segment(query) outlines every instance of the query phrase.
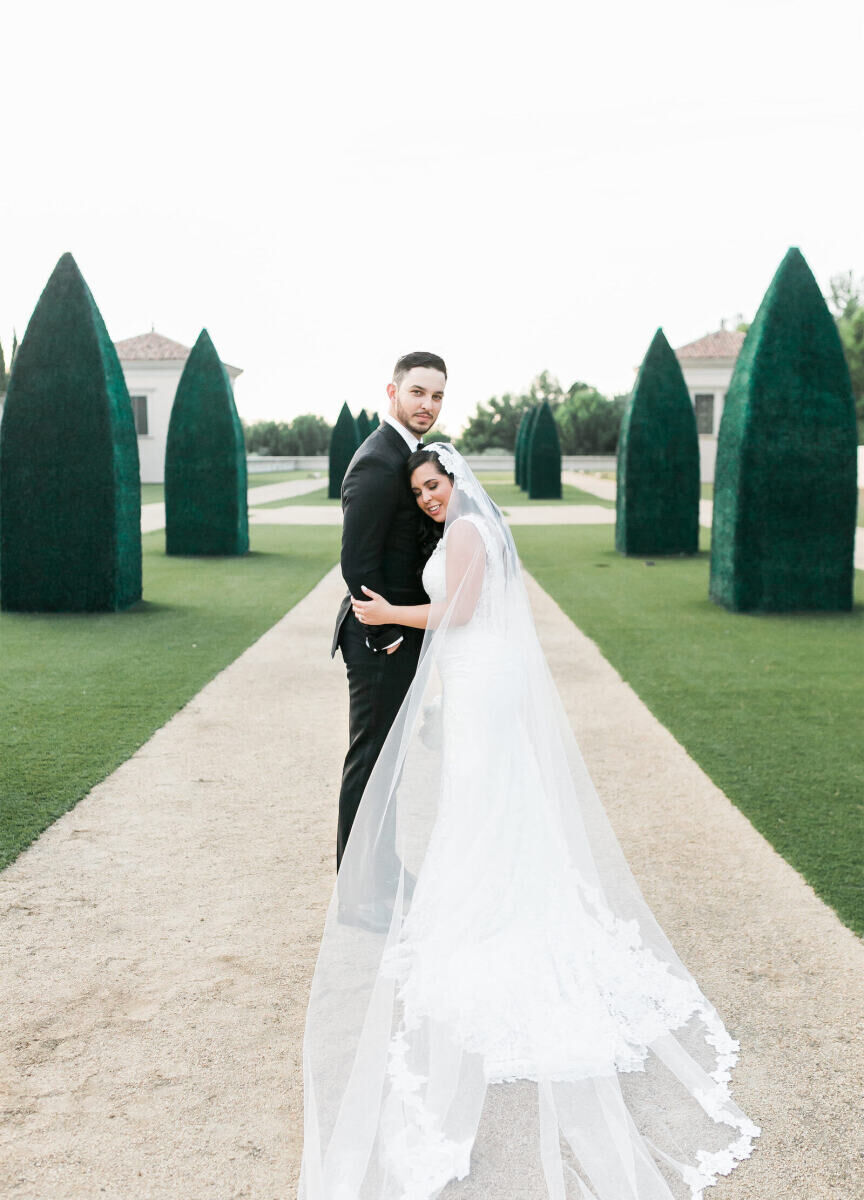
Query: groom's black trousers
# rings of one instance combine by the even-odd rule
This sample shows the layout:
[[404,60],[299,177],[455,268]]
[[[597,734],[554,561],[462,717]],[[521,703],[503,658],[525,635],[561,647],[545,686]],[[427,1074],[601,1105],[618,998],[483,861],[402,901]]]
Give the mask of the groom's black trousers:
[[373,652],[365,644],[366,632],[350,611],[341,626],[339,644],[347,670],[349,693],[349,748],[345,759],[339,801],[337,837],[337,871],[340,864],[365,787],[389,731],[415,675],[423,636],[423,631],[404,628],[402,643],[394,653]]

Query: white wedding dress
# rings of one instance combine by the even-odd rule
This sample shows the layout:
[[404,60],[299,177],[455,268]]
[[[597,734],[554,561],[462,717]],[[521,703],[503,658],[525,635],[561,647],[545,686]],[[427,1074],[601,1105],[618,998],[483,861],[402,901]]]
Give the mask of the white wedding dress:
[[[470,1195],[528,1200],[693,1200],[748,1155],[759,1130],[730,1099],[728,1081],[739,1047],[665,939],[629,872],[573,740],[534,631],[512,539],[499,513],[456,452],[445,446],[439,454],[455,480],[446,531],[423,571],[423,585],[438,613],[416,680],[364,796],[331,906],[311,998],[305,1044],[306,1126],[300,1200],[427,1200]],[[378,931],[344,920],[351,903],[384,916]],[[413,895],[389,864],[394,839],[402,862],[417,875]],[[500,1146],[517,1143],[521,1183]],[[489,1103],[496,1086],[511,1089],[509,1107]]]

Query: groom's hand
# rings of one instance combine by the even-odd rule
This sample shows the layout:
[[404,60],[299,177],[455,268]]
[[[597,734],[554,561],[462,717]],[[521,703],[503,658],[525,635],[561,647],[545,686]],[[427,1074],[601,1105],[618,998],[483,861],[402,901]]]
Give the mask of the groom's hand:
[[385,650],[388,655],[395,653],[400,647],[402,643],[402,638],[400,640],[392,645]]

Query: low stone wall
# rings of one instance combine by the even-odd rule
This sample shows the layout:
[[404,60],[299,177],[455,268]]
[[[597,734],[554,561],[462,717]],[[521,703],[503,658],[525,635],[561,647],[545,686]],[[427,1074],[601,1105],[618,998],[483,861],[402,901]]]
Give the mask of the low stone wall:
[[[248,471],[255,474],[279,471],[319,471],[325,476],[328,469],[328,456],[248,456],[247,461]],[[562,461],[562,470],[582,470],[604,472],[615,471],[616,459],[614,455],[601,456],[563,456]],[[476,473],[489,472],[514,472],[514,455],[466,455],[467,462]]]

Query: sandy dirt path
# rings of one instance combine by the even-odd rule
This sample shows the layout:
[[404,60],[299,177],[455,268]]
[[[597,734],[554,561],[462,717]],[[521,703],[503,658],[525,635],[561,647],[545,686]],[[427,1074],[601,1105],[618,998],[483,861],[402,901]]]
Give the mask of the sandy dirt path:
[[[293,1200],[300,1154],[302,1113],[301,1044],[308,989],[332,882],[336,792],[346,738],[346,698],[341,665],[327,658],[330,624],[343,588],[335,570],[287,616],[215,679],[124,765],[42,835],[0,878],[0,1094],[0,1195],[11,1200],[236,1200]],[[587,760],[631,863],[662,924],[744,1048],[734,1084],[736,1098],[765,1132],[752,1159],[710,1193],[712,1200],[855,1200],[864,1194],[861,1094],[864,1081],[864,948],[717,790],[545,593],[531,583],[538,628]]]

